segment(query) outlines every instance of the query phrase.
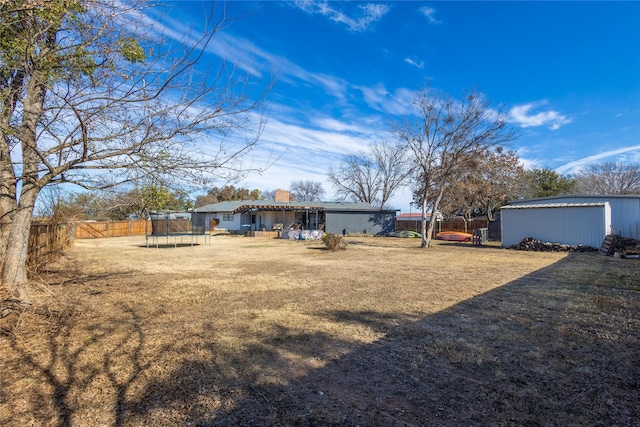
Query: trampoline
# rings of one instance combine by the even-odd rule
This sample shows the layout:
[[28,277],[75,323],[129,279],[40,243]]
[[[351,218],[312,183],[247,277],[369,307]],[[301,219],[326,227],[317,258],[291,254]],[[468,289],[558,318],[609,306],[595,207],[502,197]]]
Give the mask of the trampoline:
[[170,247],[172,242],[174,247],[186,244],[192,246],[198,243],[198,239],[202,238],[205,243],[210,243],[211,236],[206,231],[204,226],[194,226],[189,218],[177,218],[172,215],[156,215],[151,219],[152,229],[151,234],[146,234],[146,246],[159,248],[161,240],[166,239],[166,245]]

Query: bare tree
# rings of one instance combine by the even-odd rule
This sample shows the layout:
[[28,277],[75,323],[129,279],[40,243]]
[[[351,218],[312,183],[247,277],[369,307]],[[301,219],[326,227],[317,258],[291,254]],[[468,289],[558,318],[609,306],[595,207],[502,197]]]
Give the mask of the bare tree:
[[158,187],[149,185],[145,188],[137,185],[132,188],[122,188],[122,186],[106,189],[99,192],[101,196],[100,202],[109,219],[116,220],[128,219],[132,215],[141,219],[150,219],[150,211],[157,208],[157,203],[154,207],[154,200],[161,200],[161,197],[154,197],[154,191]]
[[[264,125],[261,106],[272,82],[254,81],[223,62],[216,73],[200,72],[196,66],[208,45],[225,21],[225,11],[212,8],[204,34],[185,34],[183,41],[169,40],[174,45],[168,49],[159,26],[142,13],[150,3],[142,1],[114,2],[106,0],[17,0],[0,4],[0,206],[0,256],[1,286],[13,294],[20,293],[27,278],[25,267],[31,221],[36,200],[42,189],[51,184],[70,183],[89,189],[104,188],[148,176],[159,180],[207,183],[222,176],[228,178],[242,171],[241,156],[255,145]],[[233,130],[242,130],[240,138]]]
[[34,214],[35,218],[39,221],[47,221],[57,224],[90,219],[97,219],[102,211],[102,206],[100,198],[98,194],[94,192],[74,192],[66,193],[58,186],[50,186],[43,189],[38,200],[38,205]]
[[328,173],[327,178],[336,190],[336,198],[343,200],[347,200],[357,201],[374,204],[377,199],[377,195],[379,191],[378,175],[375,163],[370,153],[365,152],[361,152],[356,154],[351,154],[345,155],[340,165],[337,169],[331,168]]
[[292,181],[290,187],[291,193],[295,194],[295,200],[302,201],[315,201],[319,200],[324,194],[324,190],[321,183],[317,181],[305,180],[306,181],[301,180],[299,181]]
[[577,173],[576,178],[578,190],[581,194],[608,195],[636,195],[640,194],[640,164],[628,164],[612,162],[606,162],[598,164],[589,164]]
[[369,203],[382,209],[386,207],[389,200],[398,189],[405,185],[411,173],[410,163],[406,155],[406,145],[393,142],[383,142],[370,145],[370,150],[345,156],[340,166],[336,169],[329,169],[328,178],[336,190],[338,198]]
[[478,158],[478,163],[471,165],[468,169],[463,169],[443,195],[440,211],[446,215],[453,214],[462,215],[465,220],[469,220],[476,214],[486,214],[489,220],[493,220],[493,211],[517,196],[519,187],[525,173],[516,153],[512,151],[504,151],[499,147]]
[[431,219],[435,217],[444,194],[459,177],[462,171],[477,167],[481,158],[492,149],[512,141],[516,135],[506,124],[506,115],[500,110],[492,109],[485,97],[474,91],[467,93],[461,101],[439,94],[429,86],[418,91],[413,103],[418,112],[418,120],[407,119],[403,124],[394,126],[394,133],[399,140],[406,144],[411,152],[415,170],[414,201],[420,205],[422,210],[422,238],[421,247],[430,247],[432,234],[435,221],[429,221],[427,227],[427,209],[431,208]]
[[260,193],[264,200],[275,200],[275,196],[276,190],[262,190]]

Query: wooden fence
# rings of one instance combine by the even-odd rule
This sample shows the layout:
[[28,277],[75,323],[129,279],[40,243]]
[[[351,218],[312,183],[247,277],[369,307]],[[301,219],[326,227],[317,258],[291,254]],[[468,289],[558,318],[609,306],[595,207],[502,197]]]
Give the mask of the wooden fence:
[[148,220],[125,220],[123,221],[99,221],[79,222],[75,224],[75,238],[80,239],[118,237],[149,234],[152,230]]
[[27,266],[30,268],[35,268],[43,263],[52,256],[56,255],[69,246],[73,238],[73,226],[68,224],[35,223],[31,225],[27,255]]
[[101,238],[140,235],[144,235],[151,231],[149,221],[140,220],[136,221],[109,221],[81,222],[66,224],[34,223],[31,225],[27,255],[27,267],[36,268],[54,255],[58,254],[67,247],[68,247],[73,239]]
[[[454,221],[440,221],[435,224],[434,230],[434,234],[443,231],[454,231],[471,233],[474,228],[488,228],[489,221],[485,220],[478,220],[466,221],[456,220]],[[421,231],[421,221],[411,220],[401,220],[396,222],[396,231],[414,231],[420,233]]]

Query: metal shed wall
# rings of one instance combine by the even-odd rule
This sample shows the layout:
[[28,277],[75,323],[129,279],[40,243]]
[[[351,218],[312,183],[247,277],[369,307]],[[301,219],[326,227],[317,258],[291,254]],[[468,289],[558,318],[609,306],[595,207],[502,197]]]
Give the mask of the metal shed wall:
[[574,196],[557,196],[516,201],[511,202],[508,206],[513,206],[528,205],[546,203],[599,203],[608,202],[611,208],[611,222],[608,224],[613,228],[612,232],[633,239],[640,240],[640,195],[636,196],[626,195],[618,196],[614,195],[610,196],[599,196],[578,195]]
[[602,203],[576,204],[562,204],[512,205],[503,207],[501,211],[502,241],[502,246],[507,247],[519,244],[526,236],[548,242],[575,245],[583,245],[596,248],[600,247],[606,235],[610,233],[611,215],[611,207],[608,202]]
[[395,211],[354,212],[342,211],[325,211],[325,218],[326,222],[325,229],[326,232],[337,234],[367,234],[372,235],[389,233],[395,230]]

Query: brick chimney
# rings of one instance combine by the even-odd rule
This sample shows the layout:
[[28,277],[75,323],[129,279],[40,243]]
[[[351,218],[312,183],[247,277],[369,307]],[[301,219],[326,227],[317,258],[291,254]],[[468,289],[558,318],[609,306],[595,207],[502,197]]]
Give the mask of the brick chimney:
[[277,202],[289,202],[289,191],[287,190],[275,190],[274,201]]

